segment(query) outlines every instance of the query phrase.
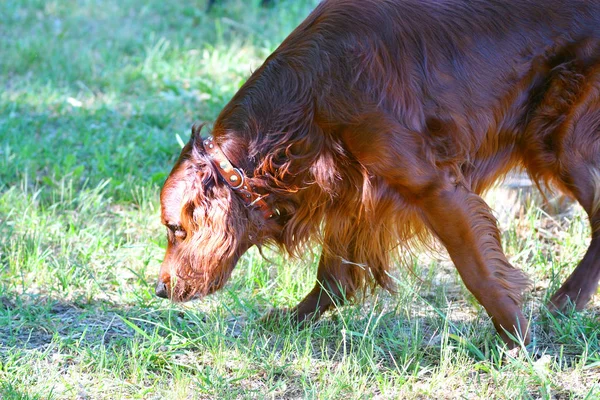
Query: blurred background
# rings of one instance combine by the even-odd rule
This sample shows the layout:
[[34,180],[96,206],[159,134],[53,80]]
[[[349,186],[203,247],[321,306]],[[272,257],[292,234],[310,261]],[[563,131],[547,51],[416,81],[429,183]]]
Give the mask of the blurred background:
[[189,128],[194,120],[212,121],[225,103],[249,75],[278,44],[311,10],[317,1],[289,1],[272,8],[259,7],[259,1],[218,0],[208,14],[206,1],[79,1],[7,0],[0,3],[0,56],[3,147],[0,168],[0,182],[6,186],[15,182],[15,178],[28,179],[30,184],[54,184],[69,175],[78,183],[85,181],[92,186],[111,177],[108,189],[119,200],[131,200],[133,187],[147,182],[162,183],[177,151],[176,133],[187,139]]

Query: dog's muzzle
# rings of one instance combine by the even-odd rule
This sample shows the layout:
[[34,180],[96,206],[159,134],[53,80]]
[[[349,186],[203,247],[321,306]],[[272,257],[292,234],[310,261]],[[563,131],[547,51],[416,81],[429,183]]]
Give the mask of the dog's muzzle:
[[161,298],[166,299],[168,298],[168,292],[167,285],[161,280],[159,280],[155,288],[155,295]]

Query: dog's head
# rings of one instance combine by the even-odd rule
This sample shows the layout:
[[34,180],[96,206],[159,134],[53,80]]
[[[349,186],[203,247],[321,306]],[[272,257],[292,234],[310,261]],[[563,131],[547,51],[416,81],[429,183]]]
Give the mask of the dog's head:
[[161,194],[161,219],[167,230],[168,244],[166,254],[160,270],[156,291],[157,296],[177,301],[184,301],[205,296],[221,288],[226,282],[241,255],[254,244],[260,244],[273,237],[272,233],[278,222],[266,219],[261,211],[247,205],[238,194],[222,179],[215,165],[211,161],[203,145],[198,128],[194,128],[191,139],[183,149],[180,157],[163,186]]

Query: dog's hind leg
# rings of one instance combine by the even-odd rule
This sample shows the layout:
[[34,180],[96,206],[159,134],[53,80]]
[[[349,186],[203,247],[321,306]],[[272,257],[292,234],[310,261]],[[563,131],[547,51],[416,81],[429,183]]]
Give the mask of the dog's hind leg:
[[600,279],[600,87],[595,102],[588,105],[583,113],[574,113],[581,116],[571,125],[572,129],[562,140],[562,145],[557,153],[556,174],[562,186],[576,198],[588,214],[592,232],[590,245],[582,260],[561,287],[552,297],[550,301],[550,308],[564,310],[572,303],[578,311],[583,309],[597,290]]
[[524,164],[533,178],[538,181],[551,181],[578,200],[589,216],[592,232],[591,242],[584,257],[569,277],[552,297],[548,308],[555,310],[563,310],[574,304],[577,309],[582,309],[596,292],[600,278],[600,66],[595,68],[589,68],[585,74],[566,68],[556,69],[546,94],[538,108],[539,110],[528,125],[524,142]]
[[591,242],[583,258],[572,273],[550,300],[549,309],[566,310],[572,303],[578,311],[583,309],[597,291],[600,275],[600,169],[598,164],[594,166],[584,166],[580,168],[575,168],[576,172],[572,173],[570,177],[571,185],[573,185],[572,191],[577,199],[589,215],[592,229],[592,237]]

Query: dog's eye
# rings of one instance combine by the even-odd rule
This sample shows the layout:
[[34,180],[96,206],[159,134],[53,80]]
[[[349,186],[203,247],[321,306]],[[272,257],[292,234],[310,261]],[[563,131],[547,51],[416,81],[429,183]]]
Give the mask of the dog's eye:
[[185,239],[187,235],[186,231],[179,225],[168,224],[167,227],[169,230],[176,238],[181,239]]

